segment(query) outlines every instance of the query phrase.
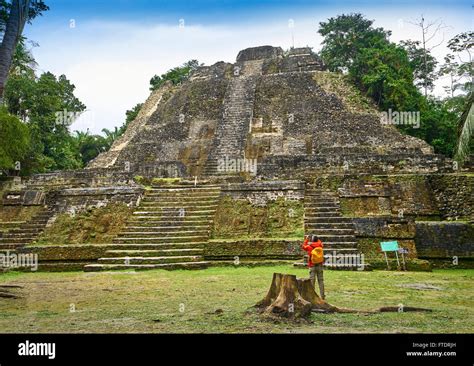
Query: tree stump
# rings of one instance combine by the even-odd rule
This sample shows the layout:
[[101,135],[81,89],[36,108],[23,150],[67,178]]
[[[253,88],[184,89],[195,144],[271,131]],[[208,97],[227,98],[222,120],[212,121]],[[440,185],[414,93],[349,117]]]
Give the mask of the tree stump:
[[273,317],[281,317],[295,320],[301,318],[307,318],[312,312],[329,313],[352,313],[373,314],[383,312],[422,311],[432,311],[429,309],[410,307],[405,307],[400,311],[400,307],[392,306],[388,306],[373,310],[360,310],[341,308],[331,305],[321,298],[315,291],[310,279],[295,278],[297,276],[288,274],[274,273],[270,288],[266,296],[254,306],[262,315]]
[[328,312],[337,312],[339,309],[329,304],[318,296],[313,287],[309,279],[302,279],[298,278],[294,275],[274,273],[272,282],[269,290],[265,298],[255,305],[259,312],[270,316],[276,316],[294,319],[308,317],[311,311]]

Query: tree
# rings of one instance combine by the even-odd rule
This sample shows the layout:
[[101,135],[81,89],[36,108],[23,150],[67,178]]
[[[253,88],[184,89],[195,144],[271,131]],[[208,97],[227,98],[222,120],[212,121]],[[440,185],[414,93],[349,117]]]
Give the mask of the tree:
[[73,137],[69,134],[69,126],[86,107],[74,94],[75,86],[63,75],[57,77],[51,73],[47,72],[38,77],[32,73],[14,74],[8,79],[5,90],[5,103],[10,113],[14,114],[27,123],[31,134],[31,150],[28,154],[32,157],[25,165],[28,172],[41,172],[54,169],[73,169],[82,166],[80,156],[75,148]]
[[440,76],[448,76],[450,79],[450,85],[447,90],[451,97],[454,97],[456,89],[468,94],[473,89],[474,85],[474,62],[472,53],[472,49],[474,46],[474,32],[465,32],[457,35],[448,42],[448,47],[452,53],[447,55],[444,60],[445,62],[441,67],[439,72]]
[[81,160],[84,167],[87,163],[93,159],[102,152],[107,151],[107,143],[103,136],[97,135],[91,135],[88,129],[86,132],[76,131],[74,136],[76,148],[80,155]]
[[434,87],[434,83],[438,76],[436,72],[437,61],[436,58],[431,55],[430,51],[420,47],[421,43],[418,41],[406,40],[408,41],[401,41],[400,45],[404,48],[407,53],[411,68],[413,69],[413,74],[416,86],[424,90],[426,96],[428,90],[432,91]]
[[474,136],[474,92],[467,98],[467,102],[458,127],[457,140],[455,154],[455,160],[462,165],[465,161],[469,155],[472,150],[474,143],[473,134]]
[[[435,48],[442,44],[444,40],[444,35],[442,41],[433,46],[429,46],[429,44],[438,34],[441,31],[446,27],[441,20],[430,21],[426,22],[422,14],[420,19],[415,22],[410,23],[417,26],[421,29],[422,39],[421,43],[422,49],[416,53],[419,54],[421,51],[420,60],[423,70],[421,74],[423,82],[422,84],[424,91],[425,98],[427,97],[430,86],[430,71],[432,60],[429,56],[431,51]],[[421,42],[416,42],[419,44]]]
[[17,162],[21,162],[25,157],[28,151],[30,142],[30,134],[27,126],[16,117],[8,113],[5,107],[0,107],[0,141],[2,142],[0,145],[0,169],[4,172],[8,172],[13,169],[17,168]]
[[391,34],[391,31],[386,31],[382,28],[374,28],[372,20],[365,19],[363,15],[359,13],[347,15],[343,14],[334,18],[330,18],[327,22],[320,22],[320,27],[318,31],[324,38],[323,45],[320,55],[328,69],[332,71],[346,71],[351,67],[360,53],[361,49],[374,47],[375,45],[388,42],[388,38]]
[[[435,77],[434,73],[435,61],[430,58],[429,49],[426,45],[430,39],[425,39],[425,48],[421,48],[419,43],[412,41],[404,41],[400,46],[387,40],[390,32],[380,28],[374,29],[371,21],[365,19],[359,14],[339,16],[321,24],[319,32],[324,36],[322,56],[329,68],[338,71],[347,70],[351,80],[359,90],[372,98],[381,110],[412,111],[420,111],[420,128],[415,129],[411,126],[401,125],[397,126],[401,131],[424,140],[433,146],[436,152],[452,156],[456,145],[456,130],[463,103],[462,98],[440,101],[424,96],[417,90],[417,85],[427,90]],[[467,44],[468,36],[463,36],[452,42],[453,51],[470,51]],[[466,65],[460,72],[457,66],[452,71],[458,73],[472,70],[472,63],[470,68]]]
[[199,62],[196,60],[192,60],[185,62],[182,66],[176,67],[168,71],[160,76],[154,75],[150,80],[150,91],[156,90],[167,81],[171,81],[175,85],[180,83],[186,80],[191,72],[195,70],[196,68],[200,66]]
[[117,138],[121,136],[121,133],[120,128],[116,127],[114,127],[114,130],[110,130],[106,128],[102,129],[102,131],[105,135],[105,142],[106,150],[109,150],[112,145]]
[[372,48],[364,48],[360,50],[349,70],[349,74],[356,85],[375,101],[382,110],[387,110],[390,108],[396,110],[411,110],[416,107],[418,100],[418,94],[416,88],[413,83],[413,72],[405,50],[392,43],[385,43]]
[[[28,0],[13,0],[9,7],[8,18],[2,27],[2,31],[4,29],[2,42],[0,45],[0,99],[3,98],[3,94],[6,82],[10,69],[15,51],[26,23],[29,22],[44,11],[50,9],[40,0],[36,1]],[[5,8],[9,6],[4,0],[1,5]]]
[[124,132],[125,132],[128,126],[137,116],[140,111],[142,106],[143,106],[143,103],[138,103],[130,110],[125,111],[126,117],[124,124],[121,126],[119,131],[121,136]]

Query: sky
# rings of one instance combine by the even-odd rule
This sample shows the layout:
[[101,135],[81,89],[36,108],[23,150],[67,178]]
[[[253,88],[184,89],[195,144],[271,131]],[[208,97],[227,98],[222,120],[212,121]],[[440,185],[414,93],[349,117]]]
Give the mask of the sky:
[[[421,30],[412,24],[423,15],[429,21],[441,20],[446,28],[432,41],[432,45],[445,41],[432,52],[441,61],[447,52],[446,41],[459,33],[472,30],[474,23],[473,12],[474,8],[469,1],[399,1],[395,4],[386,0],[342,1],[273,0],[240,1],[230,0],[219,1],[203,0],[188,1],[136,0],[44,0],[51,9],[25,27],[25,36],[40,46],[31,48],[38,65],[38,73],[49,71],[57,75],[64,74],[76,87],[75,95],[87,106],[87,111],[71,126],[72,130],[89,130],[93,133],[100,133],[103,128],[112,129],[125,121],[125,111],[146,100],[149,94],[149,79],[156,74],[160,75],[192,58],[209,65],[219,61],[234,62],[239,50],[249,47],[264,45],[279,46],[283,48],[310,46],[315,51],[320,51],[322,39],[317,32],[319,22],[343,13],[359,12],[375,21],[373,26],[382,27],[392,31],[391,41],[398,42],[405,39],[421,40]],[[434,95],[441,95],[446,80],[439,80]]]

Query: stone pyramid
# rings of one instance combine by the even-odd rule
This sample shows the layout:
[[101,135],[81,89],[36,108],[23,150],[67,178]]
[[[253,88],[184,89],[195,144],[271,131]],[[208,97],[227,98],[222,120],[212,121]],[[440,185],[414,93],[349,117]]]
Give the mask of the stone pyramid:
[[433,155],[431,147],[423,141],[400,133],[395,126],[381,123],[380,114],[369,100],[360,95],[342,75],[326,71],[319,57],[308,48],[294,48],[286,52],[279,47],[264,46],[240,50],[235,63],[219,62],[211,66],[200,67],[181,85],[166,84],[151,94],[137,117],[109,151],[101,154],[89,164],[88,168],[111,168],[155,176],[184,176],[219,175],[218,162],[245,158],[257,162],[259,175],[271,175],[278,171],[288,173],[295,169],[313,167],[326,167],[331,164],[342,165],[347,161],[356,159],[361,165],[370,156],[383,165],[392,164],[392,160],[411,158],[419,161]]

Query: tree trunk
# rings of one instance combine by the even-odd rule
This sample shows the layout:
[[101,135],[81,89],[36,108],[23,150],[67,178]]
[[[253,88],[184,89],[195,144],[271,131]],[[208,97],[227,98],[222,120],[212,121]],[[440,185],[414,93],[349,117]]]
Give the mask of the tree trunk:
[[29,7],[29,0],[13,0],[12,3],[2,42],[0,46],[0,103],[3,99],[3,96],[5,85],[9,72],[18,41],[20,37],[27,19],[27,14]]
[[294,275],[274,273],[272,282],[269,290],[265,298],[258,302],[255,306],[259,311],[265,315],[282,317],[294,319],[308,317],[312,311],[321,312],[336,312],[341,310],[329,304],[318,296],[311,283],[310,279],[299,279]]
[[357,313],[370,314],[382,312],[424,311],[432,311],[427,309],[412,307],[388,306],[373,310],[359,310],[340,308],[332,305],[321,299],[315,291],[310,279],[295,278],[297,276],[288,274],[274,273],[270,288],[266,296],[254,306],[260,313],[266,316],[277,317],[282,317],[292,319],[307,318],[312,312],[327,313]]

